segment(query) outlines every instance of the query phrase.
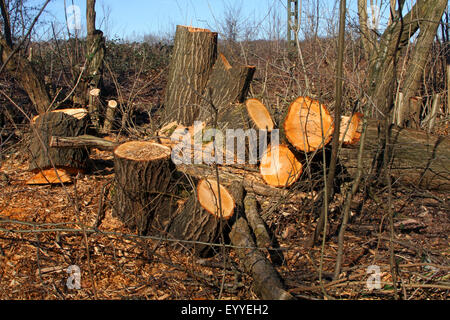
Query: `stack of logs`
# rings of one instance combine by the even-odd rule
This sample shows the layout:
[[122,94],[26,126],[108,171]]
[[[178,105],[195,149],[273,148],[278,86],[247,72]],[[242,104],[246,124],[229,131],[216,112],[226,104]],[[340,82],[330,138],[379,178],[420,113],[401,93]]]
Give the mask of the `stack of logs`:
[[[246,271],[253,276],[255,293],[262,299],[292,299],[263,249],[273,245],[272,239],[258,211],[255,195],[285,199],[294,202],[307,198],[314,199],[315,194],[303,193],[293,188],[304,172],[305,159],[330,144],[334,128],[334,121],[325,105],[309,97],[299,97],[290,104],[282,126],[277,128],[266,106],[258,99],[245,99],[254,73],[253,66],[232,66],[222,54],[217,54],[217,34],[204,29],[178,26],[166,93],[164,120],[167,124],[158,131],[152,141],[130,141],[119,145],[113,142],[85,134],[88,120],[85,110],[58,111],[40,115],[34,123],[36,135],[31,145],[32,160],[30,169],[41,170],[49,168],[83,170],[91,147],[112,151],[114,155],[115,179],[113,214],[139,234],[157,234],[179,242],[182,246],[203,257],[212,255],[222,246],[230,241]],[[254,128],[270,132],[279,129],[279,141],[272,141],[258,160],[259,168],[243,165],[209,165],[198,163],[173,163],[175,146],[189,137],[195,146],[195,133],[194,120],[201,120],[200,133],[210,126],[229,128]],[[400,148],[394,148],[391,171],[400,181],[428,188],[450,189],[449,158],[450,142],[448,138],[430,136],[420,131],[392,127],[392,144]],[[338,159],[351,176],[355,172],[362,125],[362,114],[356,113],[341,119],[340,142],[343,147]],[[369,172],[379,158],[379,139],[384,134],[381,122],[368,120],[363,158],[364,172]],[[179,181],[185,181],[187,175],[196,184],[192,193],[180,203]],[[200,151],[217,152],[213,142],[200,141]]]

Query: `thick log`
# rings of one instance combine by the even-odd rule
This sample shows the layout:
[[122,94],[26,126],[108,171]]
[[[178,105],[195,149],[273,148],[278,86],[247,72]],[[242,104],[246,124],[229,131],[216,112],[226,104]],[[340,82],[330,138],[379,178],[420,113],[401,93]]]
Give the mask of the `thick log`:
[[[431,135],[425,132],[408,128],[400,128],[395,126],[391,126],[391,141],[387,144],[392,150],[392,160],[390,164],[390,173],[394,176],[396,181],[418,188],[431,189],[443,191],[450,190],[450,140],[448,137]],[[363,155],[363,175],[376,174],[378,168],[383,167],[380,162],[383,158],[383,152],[380,148],[379,138],[384,136],[383,122],[371,119],[368,123],[365,146]],[[355,176],[357,169],[357,158],[359,144],[341,149],[339,158],[340,162],[351,176]]]
[[[220,184],[220,193],[218,192],[217,181],[212,179],[203,179],[198,184],[196,192],[193,193],[186,202],[183,209],[173,220],[169,227],[168,232],[171,238],[193,242],[187,243],[183,243],[183,247],[192,248],[194,253],[201,257],[205,257],[211,254],[214,248],[211,244],[218,243],[224,236],[223,232],[228,225],[228,222],[235,212],[235,201],[231,192]],[[233,189],[238,184],[234,182]]]
[[299,97],[291,103],[287,112],[287,114],[283,124],[283,132],[290,144],[298,150],[306,152],[311,152],[316,150],[329,143],[332,137],[334,126],[334,122],[325,105],[308,97]]
[[150,142],[131,141],[120,145],[114,151],[115,178],[114,199],[114,207],[113,214],[124,222],[126,226],[134,230],[135,228],[138,234],[143,235],[148,233],[156,212],[164,207],[167,203],[167,192],[173,171],[173,165],[170,159],[170,148],[156,143]]
[[279,275],[270,262],[256,245],[246,219],[243,207],[243,201],[242,198],[236,201],[236,207],[239,208],[237,212],[236,220],[231,229],[229,235],[231,243],[235,246],[235,250],[239,259],[243,266],[245,271],[249,273],[253,279],[253,289],[260,299],[269,300],[290,300],[294,299],[292,295],[286,291]]
[[[223,54],[219,54],[209,77],[205,90],[205,94],[208,102],[204,101],[198,119],[204,121],[208,124],[214,124],[217,111],[217,122],[222,123],[226,121],[229,113],[233,111],[237,104],[243,103],[247,95],[255,70],[255,66],[232,66]],[[229,127],[228,123],[225,127]]]
[[176,121],[180,124],[187,126],[192,125],[194,121],[198,119],[198,115],[200,111],[200,106],[204,104],[203,95],[212,69],[216,60],[217,54],[217,33],[208,30],[178,25],[176,31],[172,56],[169,68],[164,105],[164,113],[163,121],[164,123]]
[[29,167],[30,170],[35,171],[42,169],[46,169],[53,168],[53,165],[58,168],[71,168],[85,170],[88,158],[88,151],[84,148],[68,148],[62,149],[50,147],[50,141],[53,136],[68,137],[74,137],[85,134],[88,130],[89,121],[89,117],[86,109],[61,109],[39,115],[33,118],[32,124],[35,128],[29,146],[31,157]]

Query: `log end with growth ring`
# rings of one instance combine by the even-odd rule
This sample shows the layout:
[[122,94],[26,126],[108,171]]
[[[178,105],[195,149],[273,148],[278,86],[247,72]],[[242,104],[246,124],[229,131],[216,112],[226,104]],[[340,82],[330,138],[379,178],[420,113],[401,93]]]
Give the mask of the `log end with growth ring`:
[[117,157],[131,160],[136,161],[149,161],[163,159],[170,157],[171,153],[171,149],[168,147],[157,143],[145,141],[132,141],[121,144],[117,147],[114,152]]
[[348,116],[342,116],[340,126],[340,134],[339,141],[345,145],[354,145],[358,143],[361,137],[360,128],[361,122],[363,114],[358,112],[354,113],[352,117]]
[[[198,183],[197,190],[197,194],[198,200],[200,204],[206,211],[215,216],[223,219],[227,220],[233,216],[235,205],[235,201],[232,196],[229,192],[224,186],[220,185],[220,189],[218,188],[218,184],[216,180],[210,179],[203,179]],[[220,215],[220,206],[222,208],[222,212]],[[219,189],[220,191],[220,198],[219,196]],[[219,205],[219,198],[221,203]]]
[[307,97],[299,97],[290,104],[284,124],[284,129],[286,137],[288,140],[296,149],[307,152],[312,152],[325,145],[331,140],[334,127],[333,120],[326,107],[318,101]]
[[[83,108],[70,108],[66,109],[61,109],[50,111],[53,113],[64,113],[70,116],[72,116],[79,120],[83,119],[84,117],[88,115],[88,113],[87,109]],[[35,123],[36,121],[41,115],[37,115],[32,118],[32,123]]]
[[265,182],[269,185],[276,187],[287,187],[292,185],[300,176],[302,172],[302,165],[286,145],[272,145],[274,146],[269,146],[262,158],[260,164],[260,172]]
[[246,106],[249,116],[252,120],[258,129],[270,131],[274,130],[274,123],[269,112],[263,103],[257,99],[251,98],[246,101]]

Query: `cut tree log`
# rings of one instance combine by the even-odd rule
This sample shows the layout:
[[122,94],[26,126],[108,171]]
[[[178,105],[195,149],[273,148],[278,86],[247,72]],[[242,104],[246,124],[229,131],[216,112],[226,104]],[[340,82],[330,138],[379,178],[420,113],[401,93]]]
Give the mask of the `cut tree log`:
[[114,152],[115,177],[114,200],[114,207],[113,214],[124,222],[126,226],[132,229],[136,229],[139,235],[146,235],[150,230],[151,224],[154,217],[158,210],[165,211],[168,205],[167,194],[173,170],[173,165],[170,159],[171,153],[171,149],[158,143],[139,141],[132,141],[119,145]]
[[172,121],[176,121],[180,124],[187,126],[192,125],[194,121],[198,119],[200,108],[204,103],[202,96],[204,93],[206,86],[217,56],[217,33],[210,30],[177,25],[172,56],[169,66],[169,72],[167,82],[164,104],[164,113],[163,122],[167,123]]
[[52,136],[49,143],[50,147],[55,148],[94,148],[105,151],[113,151],[120,144],[115,142],[98,137],[90,135],[82,135],[75,137],[64,137]]
[[[251,275],[253,279],[253,289],[259,298],[265,300],[291,300],[295,298],[286,291],[279,275],[273,266],[260,249],[256,246],[245,216],[243,201],[243,196],[234,198],[236,199],[236,220],[232,226],[229,236],[231,243],[235,246],[235,250],[240,261],[243,266],[245,271]],[[236,188],[237,193],[242,192],[242,185],[240,189]]]
[[209,102],[203,101],[201,110],[197,120],[205,121],[209,125],[214,124],[217,111],[217,122],[224,122],[228,118],[227,114],[235,108],[238,103],[243,103],[247,95],[255,71],[255,67],[246,65],[232,66],[223,54],[219,53],[208,80],[205,90],[205,95]]
[[30,171],[35,171],[52,168],[53,170],[53,165],[57,168],[68,168],[84,170],[89,156],[88,151],[84,148],[71,148],[59,149],[50,147],[50,140],[52,136],[65,137],[74,137],[85,134],[88,130],[89,122],[89,117],[86,109],[80,108],[78,109],[62,109],[42,114],[33,118],[31,124],[35,129],[32,136],[29,147],[31,155],[29,167]]
[[289,187],[299,178],[302,172],[302,165],[286,145],[270,145],[267,149],[260,162],[260,172],[263,179],[268,185],[276,187]]
[[248,114],[250,118],[256,126],[259,129],[263,130],[267,130],[268,132],[272,131],[275,127],[274,123],[270,114],[266,107],[260,100],[253,98],[246,100],[246,106]]
[[[193,252],[197,255],[203,257],[209,256],[214,248],[211,244],[216,243],[223,237],[223,232],[227,226],[228,222],[235,212],[235,200],[232,194],[234,192],[221,185],[218,189],[218,181],[211,179],[203,179],[198,183],[197,190],[189,198],[184,205],[183,210],[173,219],[168,230],[168,234],[175,239],[193,242],[187,243],[183,243],[183,247],[193,248]],[[234,182],[234,187],[239,183]]]
[[[390,126],[391,134],[391,140],[388,144],[391,149],[390,174],[395,177],[395,181],[401,183],[418,188],[434,190],[446,191],[450,190],[450,138],[443,136],[430,135],[425,132],[409,128],[401,128],[394,126]],[[380,148],[380,141],[384,136],[384,122],[375,120],[368,120],[364,153],[362,154],[363,172],[363,176],[374,174],[381,176],[379,171],[382,167],[383,152]],[[339,162],[345,167],[346,175],[355,176],[357,171],[357,159],[359,144],[340,149]]]
[[344,145],[353,145],[359,142],[361,135],[361,130],[363,113],[356,112],[351,116],[342,116],[340,124],[340,134],[339,141]]
[[109,100],[107,105],[105,118],[103,126],[103,133],[110,133],[114,125],[115,116],[118,104],[116,100]]
[[284,134],[291,145],[300,151],[311,152],[316,150],[329,143],[332,137],[334,126],[333,120],[326,107],[318,101],[307,97],[299,97],[293,101],[289,107],[283,126]]

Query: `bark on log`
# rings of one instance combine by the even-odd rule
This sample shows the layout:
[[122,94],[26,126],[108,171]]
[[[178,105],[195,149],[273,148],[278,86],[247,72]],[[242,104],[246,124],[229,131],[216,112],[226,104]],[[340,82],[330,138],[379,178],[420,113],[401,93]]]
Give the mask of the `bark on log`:
[[[438,190],[442,191],[446,190],[450,190],[450,139],[447,137],[430,135],[425,132],[408,128],[400,128],[395,126],[391,126],[391,140],[388,145],[392,148],[391,174],[400,182],[415,187]],[[374,174],[377,172],[377,168],[382,168],[381,162],[383,153],[379,147],[379,139],[384,136],[383,122],[375,120],[370,120],[368,124],[363,161],[364,168],[363,175]],[[341,150],[339,160],[351,176],[355,176],[357,169],[358,144],[349,148],[344,148]]]
[[150,142],[131,141],[120,145],[114,150],[115,178],[114,201],[115,202],[113,214],[124,222],[126,226],[133,230],[135,229],[139,235],[144,235],[148,233],[153,219],[156,212],[166,205],[167,200],[166,193],[169,187],[173,166],[170,160],[170,148],[164,146],[156,143]]
[[[168,232],[171,238],[187,241],[194,241],[191,243],[182,243],[183,247],[192,248],[194,253],[201,257],[205,257],[211,254],[215,248],[209,244],[219,243],[220,240],[224,240],[223,233],[235,211],[235,200],[231,191],[236,188],[237,184],[235,181],[230,191],[220,185],[220,198],[217,186],[217,181],[212,179],[204,179],[199,182],[196,192],[192,194],[184,205],[183,209],[174,219],[170,225]],[[223,209],[220,212],[219,208]],[[219,205],[219,198],[221,200]]]
[[113,152],[115,148],[120,144],[118,143],[101,138],[95,136],[89,135],[80,135],[82,136],[70,137],[64,137],[52,136],[49,143],[50,147],[55,148],[96,148],[103,151],[109,151]]
[[248,224],[244,216],[242,199],[235,203],[238,209],[235,223],[233,225],[229,234],[231,242],[234,246],[240,261],[245,269],[253,278],[253,289],[260,299],[269,300],[290,300],[294,299],[292,295],[286,291],[279,275],[273,266],[261,251],[256,247]]
[[202,96],[208,81],[209,77],[217,56],[217,34],[209,30],[177,25],[172,56],[170,64],[164,103],[164,123],[176,121],[180,124],[187,126],[192,125],[197,118],[200,110],[200,106],[204,103]]
[[204,101],[198,119],[204,121],[208,124],[213,124],[217,113],[217,121],[222,122],[227,119],[227,114],[237,106],[235,105],[244,102],[248,92],[255,70],[255,66],[232,66],[223,54],[219,54],[217,58],[208,80],[205,91],[206,97],[214,105],[212,106]]
[[53,165],[58,168],[73,168],[83,170],[86,168],[86,163],[88,159],[88,151],[84,148],[74,148],[58,149],[50,147],[50,140],[52,136],[69,137],[74,137],[85,134],[88,130],[89,118],[85,109],[62,109],[45,113],[35,117],[32,124],[35,127],[29,147],[31,155],[29,169],[33,171],[41,169],[46,169],[53,168]]

